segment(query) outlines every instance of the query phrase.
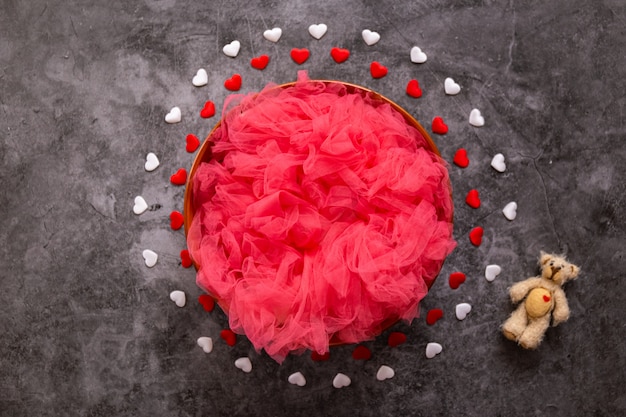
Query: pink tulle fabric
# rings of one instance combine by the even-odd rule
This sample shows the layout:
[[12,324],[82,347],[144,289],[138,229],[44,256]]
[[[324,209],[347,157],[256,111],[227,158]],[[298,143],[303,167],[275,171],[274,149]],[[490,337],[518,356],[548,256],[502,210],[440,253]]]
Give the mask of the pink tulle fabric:
[[221,123],[212,136],[212,159],[199,165],[192,180],[194,216],[188,232],[188,248],[198,267],[197,284],[215,298],[228,316],[232,331],[245,334],[258,351],[263,349],[279,363],[290,353],[310,349],[322,354],[329,350],[329,343],[355,343],[375,337],[390,324],[400,319],[411,321],[418,313],[418,302],[426,295],[445,259],[455,246],[452,236],[452,198],[446,163],[430,149],[425,138],[389,105],[364,93],[349,91],[343,84],[309,81],[305,73],[300,73],[296,85],[281,89],[271,84],[258,94],[230,96],[225,105]]

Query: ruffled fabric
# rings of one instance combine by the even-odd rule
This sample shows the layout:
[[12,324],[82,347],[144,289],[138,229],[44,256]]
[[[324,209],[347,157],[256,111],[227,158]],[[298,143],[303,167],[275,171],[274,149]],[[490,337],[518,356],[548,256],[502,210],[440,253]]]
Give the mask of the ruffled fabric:
[[258,94],[231,96],[225,104],[221,125],[213,134],[212,159],[199,165],[192,180],[194,215],[188,234],[188,248],[198,267],[197,284],[216,299],[228,316],[232,331],[245,334],[254,346],[280,362],[290,353],[310,349],[322,354],[329,350],[329,343],[355,343],[375,337],[388,325],[400,319],[410,321],[418,314],[418,303],[427,293],[448,254],[453,250],[451,189],[445,162],[430,150],[424,137],[390,106],[365,94],[350,92],[341,84],[310,81],[303,72],[293,87],[279,88],[271,84]]

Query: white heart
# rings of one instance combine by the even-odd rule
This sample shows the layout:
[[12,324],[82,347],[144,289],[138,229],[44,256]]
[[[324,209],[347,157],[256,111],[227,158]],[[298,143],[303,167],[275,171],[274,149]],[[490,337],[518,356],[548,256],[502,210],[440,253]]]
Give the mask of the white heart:
[[505,217],[510,221],[514,220],[516,218],[517,212],[517,203],[515,202],[510,202],[504,207],[502,211]]
[[384,365],[382,365],[377,372],[376,376],[377,380],[381,381],[392,378],[395,376],[395,372],[391,367]]
[[380,34],[376,32],[366,29],[362,31],[362,36],[364,40],[367,45],[371,46],[377,43],[380,39]]
[[160,165],[160,161],[154,153],[151,152],[146,155],[146,161],[144,167],[146,171],[150,172],[154,170]]
[[158,255],[153,251],[149,249],[147,249],[143,251],[142,255],[144,259],[145,263],[146,266],[150,268],[156,265],[158,259]]
[[470,304],[466,303],[459,303],[461,304],[457,304],[455,310],[456,316],[458,320],[464,320],[471,310],[472,308]]
[[213,342],[211,338],[209,337],[201,337],[197,339],[197,344],[202,348],[205,353],[211,353],[211,352],[213,348]]
[[170,112],[166,114],[165,119],[166,122],[171,124],[180,122],[181,120],[181,111],[179,107],[173,107],[170,111]]
[[474,126],[476,127],[480,127],[484,126],[484,119],[482,115],[481,114],[480,110],[476,109],[474,109],[470,112],[469,119],[469,123]]
[[304,376],[301,372],[297,372],[292,374],[288,377],[288,382],[294,385],[297,385],[301,387],[306,385],[306,380]]
[[252,368],[252,364],[249,358],[247,357],[242,357],[237,359],[234,363],[236,367],[246,373],[247,373],[251,372]]
[[339,373],[334,377],[333,382],[333,386],[336,388],[340,388],[349,386],[351,384],[351,380],[347,375],[340,373]]
[[505,159],[503,155],[504,154],[498,153],[493,158],[491,162],[491,166],[496,170],[499,172],[504,172],[506,169]]
[[263,34],[264,38],[272,42],[278,42],[278,41],[282,35],[282,29],[278,27],[276,27],[272,29],[265,30]]
[[133,212],[137,215],[139,215],[146,211],[148,208],[148,206],[144,198],[140,196],[136,196],[134,200]]
[[177,306],[181,308],[185,306],[186,302],[186,296],[184,292],[179,290],[175,290],[170,293],[170,298]]
[[491,264],[493,265],[488,265],[485,269],[485,278],[490,282],[494,280],[501,272],[502,270],[500,266],[495,264]]
[[320,38],[324,36],[327,31],[327,25],[321,23],[319,24],[314,24],[309,26],[308,30],[310,34],[310,35],[319,40]]
[[426,356],[429,360],[433,358],[437,355],[442,352],[442,347],[439,343],[431,342],[427,344],[426,349]]
[[223,47],[223,53],[228,56],[233,58],[237,56],[239,52],[241,44],[238,40],[235,40],[228,44]]
[[208,75],[205,69],[201,68],[200,67],[195,75],[192,80],[192,84],[197,87],[205,86],[208,82]]
[[448,77],[444,81],[444,90],[447,95],[455,95],[459,93],[461,89],[460,85],[456,83],[453,79]]
[[427,56],[419,47],[415,46],[411,49],[410,55],[412,63],[418,63],[420,64],[426,62],[427,58]]

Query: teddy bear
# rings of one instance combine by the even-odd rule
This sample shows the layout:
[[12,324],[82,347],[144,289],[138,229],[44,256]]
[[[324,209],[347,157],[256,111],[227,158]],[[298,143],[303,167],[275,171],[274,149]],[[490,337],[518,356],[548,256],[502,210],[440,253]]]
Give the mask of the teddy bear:
[[502,332],[506,338],[516,342],[525,349],[536,349],[542,341],[545,332],[552,322],[553,327],[569,319],[570,312],[566,298],[562,287],[565,282],[577,278],[580,270],[578,266],[570,263],[562,256],[546,253],[542,251],[539,258],[539,263],[541,275],[537,277],[532,277],[513,285],[509,291],[512,303],[520,303],[516,310],[509,317],[502,326]]

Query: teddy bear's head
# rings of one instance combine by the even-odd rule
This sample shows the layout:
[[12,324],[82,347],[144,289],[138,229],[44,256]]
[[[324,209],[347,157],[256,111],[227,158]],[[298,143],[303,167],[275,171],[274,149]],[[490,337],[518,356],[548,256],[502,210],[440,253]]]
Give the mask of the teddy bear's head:
[[539,264],[541,269],[541,276],[544,278],[552,281],[559,285],[563,285],[567,281],[577,278],[580,270],[578,266],[570,263],[562,256],[554,254],[548,254],[544,252],[541,252]]

